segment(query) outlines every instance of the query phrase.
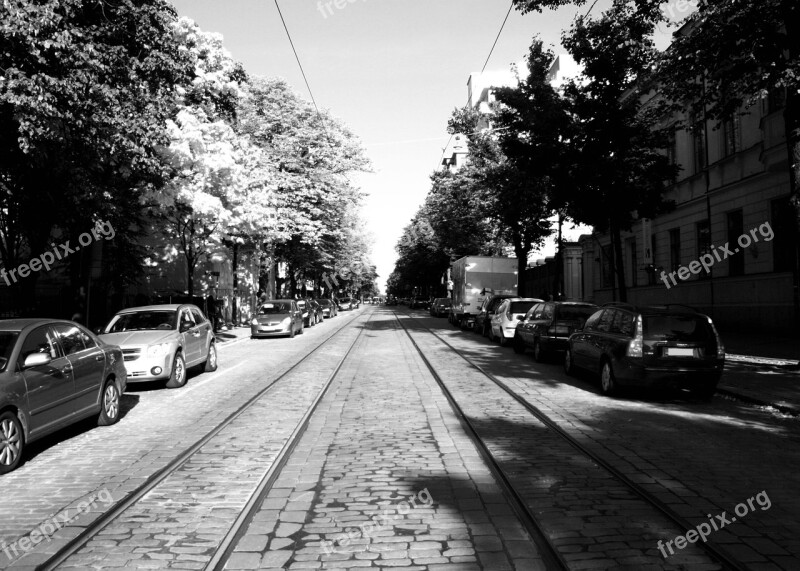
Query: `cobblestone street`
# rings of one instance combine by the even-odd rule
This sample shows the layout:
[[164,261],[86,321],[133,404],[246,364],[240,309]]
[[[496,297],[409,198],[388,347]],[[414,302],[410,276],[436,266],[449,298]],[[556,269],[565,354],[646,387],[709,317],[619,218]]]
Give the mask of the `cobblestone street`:
[[[600,395],[593,377],[567,378],[558,362],[540,364],[420,312],[371,307],[339,315],[294,339],[240,340],[221,347],[219,372],[191,377],[186,387],[173,391],[133,384],[123,399],[124,419],[108,430],[89,430],[83,425],[37,444],[24,466],[3,477],[2,519],[3,567],[34,569],[43,564],[75,569],[141,568],[312,569],[517,570],[554,569],[722,569],[732,561],[746,569],[795,569],[800,565],[797,418],[718,396],[708,404],[674,393],[634,393],[611,399]],[[674,540],[688,531],[652,502],[656,500],[692,528],[727,512],[729,523],[706,538],[728,561],[719,561],[703,542],[682,546]],[[61,519],[69,521],[42,540],[35,530]],[[534,407],[567,436],[560,436],[522,404]],[[476,366],[508,386],[521,400],[515,400]],[[603,465],[643,489],[643,497]],[[89,498],[96,498],[85,515],[77,507]],[[762,491],[770,505],[752,501]],[[752,506],[744,515],[737,510],[750,499]]]

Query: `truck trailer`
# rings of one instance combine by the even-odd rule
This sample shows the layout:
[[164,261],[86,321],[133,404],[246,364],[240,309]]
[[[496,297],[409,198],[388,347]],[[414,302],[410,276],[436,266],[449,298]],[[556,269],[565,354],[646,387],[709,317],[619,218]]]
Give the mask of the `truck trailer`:
[[451,267],[452,305],[450,316],[451,323],[464,327],[471,327],[481,304],[487,295],[509,294],[518,295],[518,262],[516,258],[476,256],[466,256],[454,262]]

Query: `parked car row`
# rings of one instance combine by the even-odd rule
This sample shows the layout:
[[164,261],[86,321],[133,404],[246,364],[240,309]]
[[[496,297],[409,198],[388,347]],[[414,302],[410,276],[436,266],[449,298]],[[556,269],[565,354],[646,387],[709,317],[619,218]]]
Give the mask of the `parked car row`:
[[[640,306],[623,303],[612,303],[601,306],[590,303],[551,301],[498,295],[484,300],[476,317],[474,330],[505,346],[511,345],[519,355],[531,350],[536,361],[561,360],[567,373],[573,375],[580,369],[598,376],[602,393],[613,396],[623,387],[671,387],[687,389],[704,398],[713,396],[724,369],[725,353],[724,344],[711,319],[689,307],[676,305]],[[431,307],[431,316],[446,316],[450,300],[435,299]]]
[[282,336],[294,337],[303,333],[306,327],[312,327],[326,319],[336,317],[340,311],[355,309],[360,305],[358,299],[344,298],[338,300],[324,299],[312,299],[308,298],[296,300],[290,299],[273,300],[262,303],[251,321],[251,334],[252,338]]
[[0,475],[14,470],[20,463],[27,445],[78,421],[95,416],[98,425],[112,425],[120,419],[122,395],[131,383],[143,381],[164,381],[168,388],[177,388],[186,384],[188,369],[195,366],[214,372],[218,365],[215,336],[211,324],[198,307],[190,304],[173,304],[131,308],[118,312],[106,326],[93,332],[72,321],[48,319],[13,319],[0,321]]

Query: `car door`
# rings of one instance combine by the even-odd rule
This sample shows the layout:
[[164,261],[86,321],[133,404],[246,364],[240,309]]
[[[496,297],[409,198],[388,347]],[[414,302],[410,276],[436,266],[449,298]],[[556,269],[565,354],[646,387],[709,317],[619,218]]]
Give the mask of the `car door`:
[[605,309],[586,345],[586,367],[591,370],[599,370],[602,355],[607,351],[612,341],[611,334],[611,326],[616,316],[617,310],[613,309]]
[[584,368],[590,368],[589,360],[591,352],[589,348],[591,344],[595,342],[594,338],[597,334],[597,327],[602,317],[606,310],[599,310],[589,317],[581,331],[574,334],[570,339],[572,358],[575,365]]
[[191,307],[190,310],[195,320],[196,327],[200,334],[200,352],[199,359],[205,361],[208,356],[208,349],[212,340],[213,334],[212,328],[210,323],[203,315],[199,308],[195,307]]
[[545,303],[541,305],[541,312],[536,315],[532,323],[532,342],[543,337],[547,337],[547,333],[552,321],[554,313],[554,303]]
[[61,345],[64,354],[72,366],[73,381],[75,388],[76,414],[81,415],[94,408],[99,403],[98,399],[105,369],[105,356],[104,352],[91,337],[74,324],[55,324],[53,328]]
[[533,341],[533,335],[534,321],[537,315],[541,315],[543,304],[539,303],[534,305],[528,312],[523,320],[518,327],[517,331],[526,345],[532,345]]
[[200,358],[202,341],[201,336],[190,310],[188,307],[181,307],[179,315],[179,330],[183,338],[183,347],[184,357],[187,367],[191,367],[197,364]]
[[508,301],[503,301],[494,313],[490,316],[491,322],[492,335],[502,336],[502,323],[503,317],[508,305]]
[[[50,431],[60,424],[73,419],[75,414],[75,393],[72,370],[72,366],[69,361],[63,354],[55,333],[49,326],[42,326],[30,331],[22,342],[18,363],[24,377],[27,394],[31,438]],[[35,353],[45,353],[52,359],[48,364],[27,368],[23,367],[27,356]]]

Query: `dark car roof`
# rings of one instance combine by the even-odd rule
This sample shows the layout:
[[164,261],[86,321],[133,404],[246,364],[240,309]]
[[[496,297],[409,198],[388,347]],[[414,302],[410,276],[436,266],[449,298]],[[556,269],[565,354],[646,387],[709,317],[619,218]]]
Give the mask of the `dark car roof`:
[[706,315],[688,306],[674,304],[637,306],[631,304],[621,303],[613,303],[611,304],[606,304],[600,309],[620,309],[644,315],[674,315],[695,316],[707,319]]
[[60,319],[36,318],[20,318],[14,319],[0,320],[0,331],[9,331],[20,332],[40,325],[56,323],[75,325],[75,323],[71,321]]

